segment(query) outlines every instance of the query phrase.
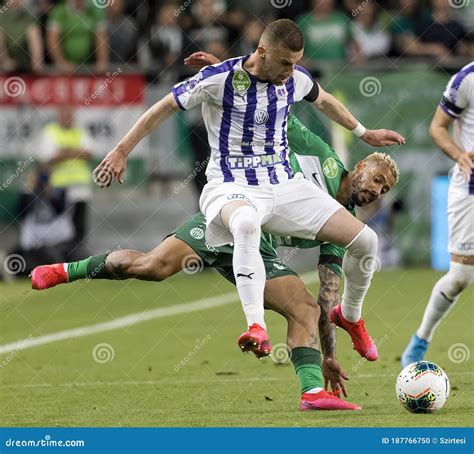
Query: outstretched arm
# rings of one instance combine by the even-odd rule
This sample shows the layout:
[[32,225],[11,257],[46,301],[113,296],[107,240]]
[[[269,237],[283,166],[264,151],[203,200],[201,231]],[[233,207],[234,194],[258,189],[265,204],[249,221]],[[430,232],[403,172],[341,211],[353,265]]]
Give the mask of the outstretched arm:
[[317,98],[314,102],[315,107],[332,120],[351,131],[371,146],[388,146],[397,144],[401,145],[405,144],[405,138],[396,132],[387,129],[371,130],[366,129],[362,126],[348,109],[338,100],[332,95],[319,87],[319,93]]
[[126,165],[127,158],[129,154],[142,138],[149,134],[154,128],[167,119],[174,113],[178,111],[179,107],[173,95],[171,92],[147,110],[120,141],[113,150],[108,153],[94,171],[94,178],[98,185],[102,187],[106,187],[110,186],[114,179],[122,183]]
[[318,269],[320,284],[320,290],[317,302],[320,308],[320,316],[318,324],[321,347],[324,356],[322,365],[322,369],[325,380],[325,387],[330,384],[333,391],[341,390],[346,397],[347,393],[344,382],[348,378],[336,358],[336,329],[329,319],[329,315],[330,309],[338,304],[340,297],[339,293],[340,279],[339,275],[329,267],[319,264]]
[[338,304],[340,299],[339,291],[340,283],[340,278],[338,274],[325,265],[318,265],[318,271],[320,283],[320,288],[317,302],[321,310],[321,314],[319,320],[319,332],[321,347],[323,353],[325,357],[336,357],[336,326],[330,322],[329,315],[330,310]]
[[[357,135],[368,144],[374,146],[386,146],[398,144],[401,145],[405,144],[405,138],[396,132],[387,129],[373,130],[368,130],[364,128],[344,105],[332,95],[319,87],[319,93],[317,98],[314,102],[315,107],[332,120],[336,122]],[[189,66],[199,68],[221,62],[218,58],[211,54],[203,52],[195,52],[185,59],[184,63]]]

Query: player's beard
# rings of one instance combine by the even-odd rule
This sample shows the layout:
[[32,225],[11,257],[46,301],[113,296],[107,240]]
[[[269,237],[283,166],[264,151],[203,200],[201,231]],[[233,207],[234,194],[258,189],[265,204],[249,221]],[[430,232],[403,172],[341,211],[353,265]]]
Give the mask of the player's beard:
[[377,198],[372,191],[363,188],[363,181],[362,174],[353,181],[351,195],[351,200],[355,205],[360,207],[368,204],[372,202]]

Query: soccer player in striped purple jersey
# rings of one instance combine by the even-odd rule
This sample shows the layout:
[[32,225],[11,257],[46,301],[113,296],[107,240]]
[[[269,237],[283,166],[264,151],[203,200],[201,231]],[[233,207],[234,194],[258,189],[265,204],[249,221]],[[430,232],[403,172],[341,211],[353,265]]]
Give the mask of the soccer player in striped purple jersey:
[[[439,148],[456,163],[453,168],[449,185],[448,204],[449,251],[452,256],[449,271],[434,286],[420,326],[413,336],[402,355],[401,362],[403,367],[409,364],[423,359],[435,330],[449,310],[453,307],[462,291],[474,282],[474,118],[474,62],[471,62],[454,75],[448,83],[430,126],[431,137]],[[452,136],[448,130],[453,125]]]
[[365,330],[361,314],[362,304],[374,271],[360,265],[360,260],[376,253],[377,237],[373,231],[355,218],[336,201],[298,173],[294,175],[288,164],[287,124],[288,110],[293,103],[305,100],[369,144],[377,147],[404,143],[405,139],[396,132],[388,130],[368,130],[361,125],[342,103],[321,88],[306,70],[297,65],[303,54],[304,42],[302,33],[292,20],[282,19],[270,23],[263,33],[256,51],[249,55],[235,58],[203,68],[196,76],[174,86],[172,92],[149,109],[93,172],[97,180],[107,186],[115,179],[122,181],[128,155],[137,143],[155,127],[181,108],[185,110],[201,104],[212,155],[206,173],[208,180],[200,199],[200,208],[206,219],[206,242],[214,248],[229,243],[234,243],[233,265],[238,293],[246,316],[248,330],[239,337],[238,342],[243,351],[252,351],[259,357],[269,355],[271,348],[264,320],[263,292],[265,283],[265,269],[259,250],[261,229],[277,235],[324,241],[346,247],[347,251],[343,267],[346,278],[341,312],[336,323],[349,331],[356,326],[361,329],[365,341],[363,355],[372,360],[377,358],[376,346]]

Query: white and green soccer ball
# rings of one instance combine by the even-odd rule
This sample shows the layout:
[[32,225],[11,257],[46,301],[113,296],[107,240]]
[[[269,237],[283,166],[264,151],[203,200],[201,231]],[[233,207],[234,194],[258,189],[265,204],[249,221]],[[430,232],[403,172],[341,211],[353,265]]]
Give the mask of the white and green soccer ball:
[[396,384],[396,394],[403,407],[409,411],[415,413],[431,413],[440,410],[444,405],[449,396],[450,388],[450,382],[445,372],[437,365],[431,362],[425,361],[418,361],[407,366],[402,370],[397,379]]

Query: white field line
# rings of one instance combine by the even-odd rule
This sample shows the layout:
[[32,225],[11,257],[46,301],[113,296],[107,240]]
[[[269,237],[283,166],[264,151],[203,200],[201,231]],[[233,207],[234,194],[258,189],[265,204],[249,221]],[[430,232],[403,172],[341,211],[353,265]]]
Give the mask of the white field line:
[[[264,380],[267,381],[294,381],[295,377],[266,377],[240,378],[236,377],[228,378],[225,375],[216,377],[197,379],[173,379],[165,378],[161,380],[140,380],[112,381],[104,382],[100,381],[92,382],[78,382],[56,383],[37,383],[15,384],[0,384],[0,388],[9,388],[13,389],[34,388],[80,387],[121,386],[151,386],[166,385],[204,383],[214,384],[226,382],[243,383],[250,383]],[[390,374],[367,374],[353,375],[352,378],[377,379],[395,377],[397,372]],[[474,371],[449,372],[449,376],[474,376]]]
[[[225,294],[198,300],[190,303],[180,304],[170,306],[132,314],[101,323],[69,329],[37,337],[30,340],[26,339],[15,342],[0,345],[0,355],[13,352],[17,352],[31,348],[64,340],[82,337],[94,334],[123,328],[151,320],[181,314],[204,310],[229,304],[238,301],[237,292],[230,292]],[[316,273],[307,273],[301,276],[305,284],[316,280]]]

